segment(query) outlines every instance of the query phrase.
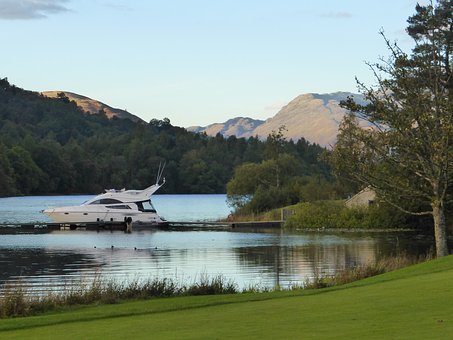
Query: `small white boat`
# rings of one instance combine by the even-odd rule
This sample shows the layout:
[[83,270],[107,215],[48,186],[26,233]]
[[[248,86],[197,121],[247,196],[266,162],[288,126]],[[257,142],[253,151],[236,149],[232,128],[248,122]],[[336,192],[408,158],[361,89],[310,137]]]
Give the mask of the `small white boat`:
[[54,222],[71,224],[84,223],[107,222],[123,222],[130,217],[133,223],[152,224],[163,224],[167,222],[158,215],[151,201],[151,195],[159,189],[165,182],[165,178],[159,185],[159,177],[157,183],[143,190],[120,190],[110,189],[78,206],[71,206],[51,208],[41,211],[51,218]]

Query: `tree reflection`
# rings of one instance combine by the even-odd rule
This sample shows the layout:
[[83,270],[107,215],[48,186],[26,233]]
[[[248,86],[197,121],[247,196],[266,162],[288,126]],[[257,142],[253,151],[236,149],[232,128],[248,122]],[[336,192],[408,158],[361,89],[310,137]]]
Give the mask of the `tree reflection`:
[[376,234],[371,237],[365,237],[361,235],[347,235],[347,237],[327,235],[314,235],[308,238],[305,244],[292,245],[284,236],[275,238],[274,244],[262,246],[234,248],[240,264],[243,269],[254,267],[261,275],[262,281],[271,276],[275,286],[287,286],[295,283],[299,283],[317,276],[334,275],[337,271],[376,262],[380,257],[392,256],[403,253],[410,255],[424,254],[429,251],[430,240],[423,236],[417,238],[413,235],[405,234],[386,233],[381,235]]

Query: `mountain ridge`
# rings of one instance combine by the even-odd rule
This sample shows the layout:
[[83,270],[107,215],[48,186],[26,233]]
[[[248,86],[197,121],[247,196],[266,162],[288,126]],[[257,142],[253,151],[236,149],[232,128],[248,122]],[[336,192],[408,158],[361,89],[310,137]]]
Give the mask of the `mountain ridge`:
[[249,117],[237,117],[230,119],[223,123],[214,123],[204,127],[197,126],[193,126],[186,128],[189,131],[197,133],[206,133],[207,135],[214,136],[219,133],[226,137],[232,136],[233,135],[239,138],[247,138],[251,136],[249,131],[252,131],[265,122],[264,120],[253,119]]
[[91,114],[97,114],[101,111],[104,111],[106,115],[109,119],[116,117],[123,119],[129,119],[134,122],[144,122],[141,118],[128,112],[128,111],[112,107],[106,104],[94,99],[82,95],[67,91],[44,91],[40,93],[47,97],[53,98],[57,98],[59,93],[63,93],[70,101],[74,101],[84,112],[88,112]]
[[256,136],[261,139],[265,139],[272,131],[276,131],[283,126],[285,127],[284,138],[296,140],[302,138],[325,147],[331,147],[335,144],[339,126],[347,110],[340,107],[340,102],[350,96],[353,96],[356,101],[363,102],[363,96],[349,92],[339,92],[321,94],[315,93],[310,93],[302,94],[296,97],[278,111],[276,115],[266,120],[257,120],[246,117],[237,117],[229,120],[223,123],[217,123],[211,124],[205,127],[189,127],[188,130],[193,132],[204,133],[211,136],[220,133],[226,137],[234,135],[238,138]]
[[[215,123],[204,126],[190,126],[185,129],[195,133],[204,133],[211,137],[220,134],[226,138],[232,136],[239,138],[257,137],[263,140],[271,133],[285,127],[283,134],[286,139],[298,140],[303,138],[310,142],[329,148],[335,144],[339,126],[347,110],[340,107],[340,102],[351,95],[358,103],[363,103],[363,96],[349,92],[340,91],[331,93],[307,93],[297,96],[284,106],[272,117],[265,120],[246,117],[237,117],[229,119],[222,123]],[[83,111],[96,114],[103,110],[108,118],[117,117],[123,119],[129,119],[134,122],[144,122],[141,118],[121,109],[114,108],[97,100],[68,91],[43,91],[42,95],[53,98],[58,97],[58,93],[64,93],[70,101],[74,101]]]

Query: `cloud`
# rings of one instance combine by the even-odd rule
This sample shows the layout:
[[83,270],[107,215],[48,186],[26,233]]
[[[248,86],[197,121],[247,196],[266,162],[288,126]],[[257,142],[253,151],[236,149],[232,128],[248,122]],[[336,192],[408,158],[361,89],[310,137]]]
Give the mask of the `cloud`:
[[347,19],[352,17],[352,15],[350,12],[342,11],[334,12],[330,11],[332,12],[324,13],[322,16],[324,17],[336,19]]
[[45,18],[49,15],[69,11],[65,4],[70,0],[0,0],[0,20],[16,20],[39,19]]

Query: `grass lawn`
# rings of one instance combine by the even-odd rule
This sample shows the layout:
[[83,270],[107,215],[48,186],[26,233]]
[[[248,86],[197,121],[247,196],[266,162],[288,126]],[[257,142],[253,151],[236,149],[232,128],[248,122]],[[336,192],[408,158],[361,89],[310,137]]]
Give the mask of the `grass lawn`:
[[51,338],[78,339],[107,338],[151,338],[155,339],[166,338],[191,339],[210,338],[245,338],[249,339],[272,338],[321,338],[368,339],[372,338],[445,339],[453,337],[453,257],[450,256],[343,286],[320,290],[247,294],[169,298],[135,301],[112,305],[73,307],[66,311],[38,316],[0,320],[0,339]]

